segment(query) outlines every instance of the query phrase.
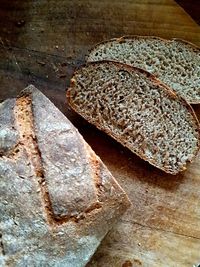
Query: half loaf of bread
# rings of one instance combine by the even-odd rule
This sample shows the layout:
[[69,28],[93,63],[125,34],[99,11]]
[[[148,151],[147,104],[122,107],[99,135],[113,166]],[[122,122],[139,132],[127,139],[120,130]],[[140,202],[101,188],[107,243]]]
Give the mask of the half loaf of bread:
[[197,153],[199,146],[200,133],[198,121],[190,105],[152,75],[143,70],[119,63],[110,61],[89,63],[76,71],[73,76],[70,87],[67,93],[68,102],[72,108],[87,120],[100,129],[104,131],[145,160],[168,173],[175,174],[185,169],[187,162],[191,161]]
[[9,99],[0,104],[0,231],[0,266],[46,266],[53,267],[57,266],[76,267],[84,267],[105,235],[122,213],[126,210],[130,203],[125,193],[99,158],[84,140],[77,130],[63,114],[39,91],[33,86],[28,86],[17,99]]
[[192,44],[182,40],[177,39],[167,40],[156,37],[144,36],[134,36],[130,37],[123,37],[106,41],[96,45],[90,52],[86,61],[111,60],[117,61],[141,68],[153,74],[188,101],[195,104],[200,103],[200,48]]

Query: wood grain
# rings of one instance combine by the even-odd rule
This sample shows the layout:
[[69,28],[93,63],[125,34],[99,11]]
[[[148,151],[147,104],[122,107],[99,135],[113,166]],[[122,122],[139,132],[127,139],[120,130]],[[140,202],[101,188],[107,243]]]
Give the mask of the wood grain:
[[[44,0],[28,1],[22,0],[11,1],[1,0],[0,11],[0,25],[1,29],[0,50],[0,99],[15,97],[20,90],[31,83],[43,91],[68,118],[72,121],[95,151],[107,165],[118,181],[127,192],[133,204],[132,208],[126,213],[116,227],[109,233],[87,267],[122,267],[138,266],[189,267],[200,263],[200,155],[189,167],[187,171],[175,176],[168,175],[143,161],[113,140],[90,125],[69,109],[66,102],[65,92],[74,69],[84,62],[84,57],[88,49],[93,45],[102,40],[129,34],[148,35],[155,35],[167,38],[176,37],[185,39],[200,46],[200,28],[185,11],[172,0],[148,0],[122,1],[116,0],[110,1],[84,0],[66,1]],[[200,105],[196,105],[195,110],[200,120]],[[196,6],[196,14],[200,14],[200,7]]]
[[129,266],[139,267],[143,266],[148,267],[162,267],[193,266],[194,264],[199,262],[199,241],[193,238],[181,236],[176,234],[145,227],[139,224],[134,224],[127,222],[119,223],[106,237],[88,266],[93,267],[108,267],[112,266],[119,267],[131,267]]
[[200,15],[198,5],[199,7],[199,0],[194,0],[190,1],[184,0],[176,0],[176,1],[193,19],[200,25]]

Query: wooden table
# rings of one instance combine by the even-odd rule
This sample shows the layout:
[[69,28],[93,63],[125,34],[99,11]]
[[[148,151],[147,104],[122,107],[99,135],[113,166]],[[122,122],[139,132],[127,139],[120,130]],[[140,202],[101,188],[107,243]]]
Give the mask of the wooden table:
[[[137,157],[113,140],[90,125],[69,109],[66,102],[65,93],[71,75],[75,67],[83,63],[85,54],[91,46],[102,40],[129,34],[148,35],[156,35],[167,38],[178,37],[185,39],[200,45],[200,27],[191,18],[174,0],[132,0],[123,1],[115,0],[109,1],[101,0],[51,0],[47,1],[43,0],[18,0],[14,1],[0,0],[0,27],[1,31],[0,48],[0,98],[15,97],[22,88],[31,83],[43,91],[74,124],[97,153],[107,165],[113,174],[128,194],[133,204],[131,208],[107,236],[87,267],[128,267],[133,266],[158,267],[191,267],[200,263],[200,155],[187,171],[176,176],[167,175]],[[177,1],[188,10],[191,15],[199,22],[200,5],[198,1]],[[196,105],[195,110],[200,120],[200,105]]]

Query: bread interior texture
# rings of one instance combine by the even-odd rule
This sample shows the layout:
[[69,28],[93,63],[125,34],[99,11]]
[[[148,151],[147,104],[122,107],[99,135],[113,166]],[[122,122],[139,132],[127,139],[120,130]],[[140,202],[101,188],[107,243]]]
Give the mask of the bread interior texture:
[[188,43],[178,40],[169,41],[151,37],[138,37],[130,38],[112,40],[98,45],[91,52],[88,57],[88,61],[111,60],[117,61],[141,68],[153,74],[166,84],[172,88],[184,98],[191,103],[200,103],[200,49],[194,47]]
[[193,158],[197,150],[199,136],[197,122],[192,112],[188,110],[187,104],[172,93],[156,80],[144,72],[136,68],[129,68],[124,65],[111,62],[99,62],[101,63],[89,64],[76,72],[72,80],[70,89],[69,90],[71,106],[86,119],[113,137],[125,146],[138,155],[152,164],[170,173],[174,174],[184,169],[187,162]]

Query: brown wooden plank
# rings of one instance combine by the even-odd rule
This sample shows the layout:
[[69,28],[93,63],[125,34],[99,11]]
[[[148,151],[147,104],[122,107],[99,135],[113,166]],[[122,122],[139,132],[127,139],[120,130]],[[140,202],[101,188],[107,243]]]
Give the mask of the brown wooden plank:
[[[133,1],[121,1],[115,0],[111,1],[77,0],[71,1],[61,0],[57,1],[53,0],[46,1],[42,0],[30,1],[32,0],[20,1],[12,1],[2,0],[1,5],[0,16],[1,38],[13,46],[24,47],[38,51],[42,51],[59,55],[78,57],[90,46],[97,42],[113,37],[130,34],[149,35],[156,35],[167,38],[174,37],[179,37],[193,42],[200,45],[200,30],[198,26],[185,11],[172,0],[165,0],[157,1],[153,0]],[[22,19],[24,22],[21,27],[17,26]]]
[[[66,0],[44,0],[28,1],[22,0],[10,1],[2,0],[0,11],[0,25],[1,29],[0,50],[0,99],[16,96],[18,92],[31,82],[44,92],[64,114],[68,116],[88,142],[107,165],[121,185],[127,192],[133,204],[132,208],[124,215],[121,221],[106,238],[88,266],[118,267],[139,266],[160,266],[189,267],[200,262],[200,156],[190,166],[187,171],[176,176],[168,175],[143,161],[106,135],[91,126],[68,108],[66,103],[65,92],[74,68],[84,62],[84,56],[88,49],[97,42],[110,38],[128,34],[151,35],[156,35],[167,38],[178,37],[188,40],[200,45],[200,27],[172,0],[113,1],[81,0],[70,1]],[[200,105],[196,105],[195,110],[200,120]]]
[[181,236],[171,233],[149,228],[138,224],[131,224],[128,222],[124,222],[118,224],[106,237],[87,267],[111,267],[109,266],[118,267],[159,267],[197,267],[199,262],[199,239]]
[[176,0],[176,1],[180,6],[184,8],[184,9],[196,22],[197,23],[200,25],[200,9],[199,0],[194,0],[190,1],[186,0]]

